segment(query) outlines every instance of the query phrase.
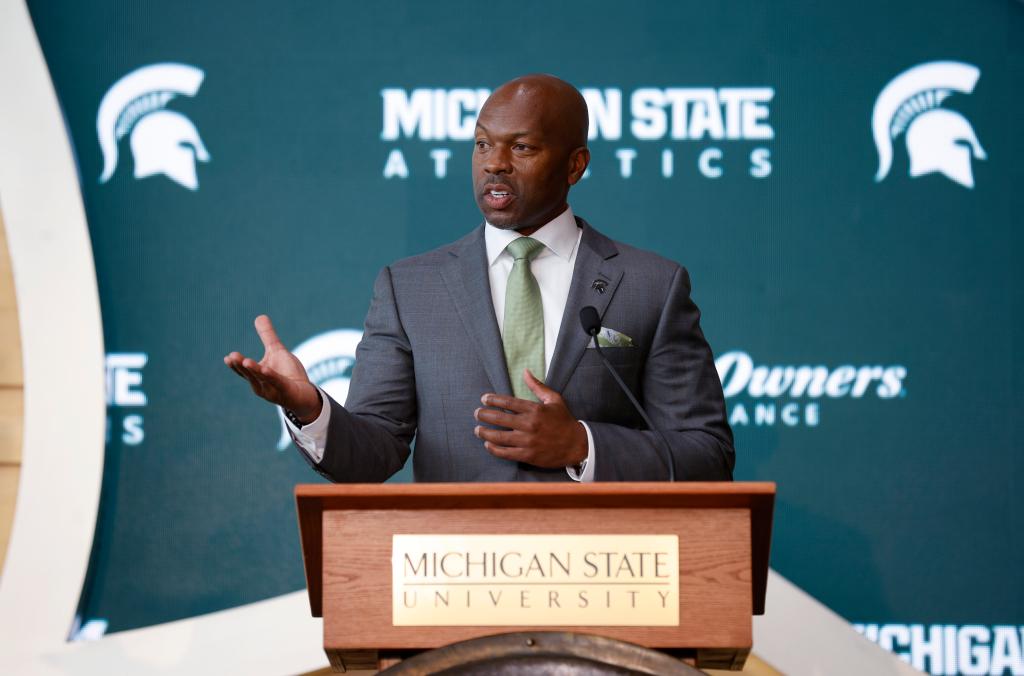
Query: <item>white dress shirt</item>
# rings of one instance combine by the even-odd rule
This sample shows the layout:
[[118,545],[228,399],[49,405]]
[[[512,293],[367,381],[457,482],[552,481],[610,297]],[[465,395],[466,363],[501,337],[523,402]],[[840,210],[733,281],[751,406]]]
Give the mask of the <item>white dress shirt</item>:
[[[546,371],[550,367],[568,295],[582,232],[577,226],[571,208],[567,209],[529,236],[546,246],[531,260],[531,271],[538,282],[543,306],[545,362]],[[504,338],[504,311],[507,282],[515,260],[506,248],[511,241],[522,236],[514,230],[505,230],[486,224],[484,233],[492,301],[499,330]],[[323,391],[324,405],[317,419],[299,429],[286,419],[287,424],[297,445],[318,464],[323,459],[331,410]],[[593,482],[595,461],[593,436],[588,426],[584,422],[588,443],[588,455],[583,472],[578,473],[574,467],[566,467],[569,477],[577,481]]]

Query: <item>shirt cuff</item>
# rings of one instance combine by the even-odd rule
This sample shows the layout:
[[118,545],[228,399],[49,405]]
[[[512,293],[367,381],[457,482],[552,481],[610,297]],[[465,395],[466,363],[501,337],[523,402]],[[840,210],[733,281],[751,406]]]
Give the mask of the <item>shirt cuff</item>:
[[570,478],[578,482],[594,482],[595,448],[592,432],[586,422],[580,421],[586,431],[588,447],[588,454],[584,462],[583,472],[578,472],[576,467],[565,467]]
[[315,420],[299,428],[284,415],[284,420],[290,435],[295,443],[316,465],[322,461],[324,455],[331,410],[327,395],[323,390],[318,387],[323,404],[320,414]]

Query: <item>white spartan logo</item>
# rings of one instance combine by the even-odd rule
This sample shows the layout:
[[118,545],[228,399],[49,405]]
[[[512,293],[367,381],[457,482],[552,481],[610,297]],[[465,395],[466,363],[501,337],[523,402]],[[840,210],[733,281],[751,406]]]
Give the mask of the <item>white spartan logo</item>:
[[[347,398],[351,377],[351,372],[355,362],[356,349],[363,335],[363,331],[352,329],[336,329],[312,337],[295,348],[292,352],[305,368],[310,381],[322,389],[336,401],[344,404]],[[290,444],[290,437],[282,410],[278,407],[280,434],[276,450],[283,451]]]
[[171,63],[162,63],[142,67],[124,76],[113,85],[102,99],[97,116],[97,132],[104,163],[100,183],[106,183],[114,174],[118,161],[118,142],[129,134],[134,166],[134,177],[138,179],[161,173],[192,192],[199,189],[195,161],[207,162],[211,159],[194,125],[186,116],[166,108],[167,103],[179,95],[195,96],[204,78],[203,71],[190,65]]
[[876,99],[872,117],[872,130],[879,157],[879,167],[875,178],[876,182],[882,181],[891,169],[893,154],[893,141],[904,132],[909,162],[909,175],[914,177],[937,172],[968,188],[973,188],[972,157],[984,161],[986,155],[969,121],[957,112],[940,107],[943,101],[955,92],[971,94],[981,72],[973,65],[951,61],[940,61],[922,64],[906,70],[887,84]]

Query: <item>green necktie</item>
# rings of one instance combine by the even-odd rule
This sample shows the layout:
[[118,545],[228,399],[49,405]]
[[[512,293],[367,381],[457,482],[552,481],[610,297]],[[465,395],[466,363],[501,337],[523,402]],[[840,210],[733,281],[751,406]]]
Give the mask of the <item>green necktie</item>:
[[542,299],[537,281],[530,269],[530,262],[544,248],[544,244],[529,237],[519,237],[507,245],[506,250],[514,257],[514,264],[506,288],[503,330],[503,341],[505,356],[514,395],[518,398],[538,401],[523,381],[523,371],[527,368],[541,381],[545,376],[544,326]]

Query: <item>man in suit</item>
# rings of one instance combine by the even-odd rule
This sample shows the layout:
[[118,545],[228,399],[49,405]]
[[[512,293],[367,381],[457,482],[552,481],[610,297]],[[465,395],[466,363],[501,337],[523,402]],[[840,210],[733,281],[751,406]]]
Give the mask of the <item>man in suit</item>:
[[574,87],[552,76],[533,75],[508,82],[493,93],[478,116],[473,159],[474,192],[486,222],[456,243],[385,267],[377,279],[345,406],[311,384],[300,362],[283,347],[266,315],[255,321],[266,352],[260,363],[233,351],[223,360],[262,397],[285,408],[293,439],[318,471],[336,481],[383,481],[404,466],[415,438],[414,474],[417,481],[665,480],[669,475],[659,435],[648,429],[601,361],[579,321],[580,309],[592,305],[601,317],[603,350],[643,405],[671,451],[679,480],[730,480],[735,457],[721,386],[691,298],[688,272],[674,262],[611,240],[574,215],[566,202],[570,188],[580,180],[589,162],[587,104]]

